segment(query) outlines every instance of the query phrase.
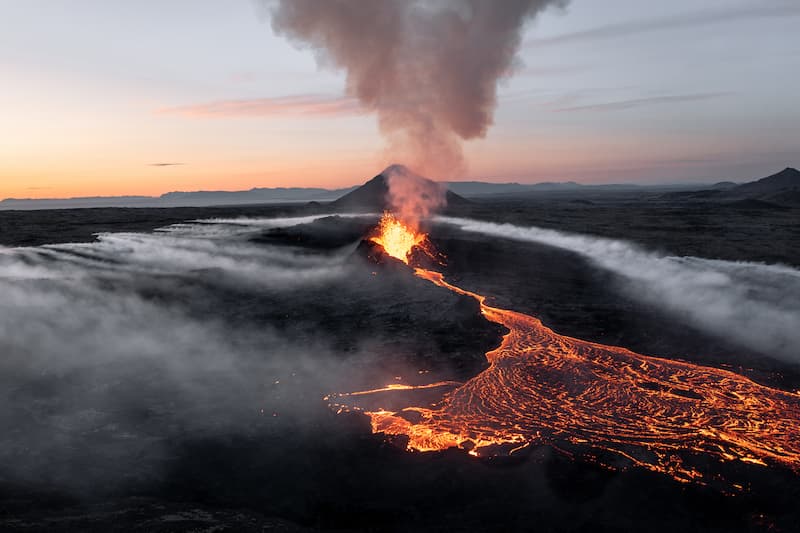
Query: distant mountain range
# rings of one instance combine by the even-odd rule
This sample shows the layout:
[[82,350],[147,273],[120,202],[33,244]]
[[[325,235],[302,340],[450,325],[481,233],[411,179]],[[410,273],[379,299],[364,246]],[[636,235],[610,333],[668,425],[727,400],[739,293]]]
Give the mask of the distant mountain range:
[[219,205],[237,205],[283,203],[301,203],[313,201],[330,202],[355,189],[354,187],[339,189],[307,188],[256,188],[244,191],[216,191],[172,192],[156,197],[145,196],[87,197],[60,199],[7,199],[0,201],[0,209],[53,209],[107,207],[201,207]]
[[447,182],[448,188],[452,191],[467,197],[508,196],[585,192],[600,192],[633,191],[656,189],[661,190],[682,190],[704,188],[708,186],[704,184],[645,185],[629,184],[612,184],[586,185],[571,181],[565,182],[542,182],[534,184],[506,183],[495,183],[472,181],[465,181],[461,182]]
[[755,181],[739,184],[727,182],[719,183],[707,189],[691,191],[683,191],[668,193],[663,197],[674,200],[695,201],[710,201],[723,202],[734,206],[755,207],[784,206],[800,206],[800,171],[794,168],[786,168],[780,172]]
[[[475,181],[447,182],[449,203],[458,203],[467,198],[480,198],[512,196],[517,197],[579,193],[592,193],[638,191],[654,191],[662,193],[661,198],[677,201],[761,202],[766,205],[800,205],[800,171],[793,168],[787,168],[778,173],[759,180],[742,184],[726,181],[710,185],[692,184],[649,186],[631,184],[585,185],[574,182],[546,182],[534,184],[506,183],[494,183]],[[8,199],[0,201],[0,210],[60,209],[102,207],[195,207],[231,205],[321,202],[335,202],[338,208],[351,203],[377,205],[375,198],[384,196],[386,191],[385,179],[382,173],[360,187],[355,186],[341,189],[307,188],[256,188],[244,191],[216,191],[170,192],[158,197],[142,196],[92,197],[57,199]]]

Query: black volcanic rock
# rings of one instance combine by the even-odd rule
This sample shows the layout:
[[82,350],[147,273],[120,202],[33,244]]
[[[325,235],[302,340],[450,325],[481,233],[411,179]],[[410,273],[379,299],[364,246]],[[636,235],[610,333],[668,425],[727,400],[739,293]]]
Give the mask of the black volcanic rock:
[[800,188],[796,188],[792,189],[787,189],[766,197],[765,200],[774,203],[786,206],[800,206]]
[[727,202],[721,205],[727,208],[743,210],[763,210],[788,209],[786,206],[757,198],[742,198],[744,199],[735,200],[731,202]]
[[[361,186],[332,202],[331,206],[339,210],[350,210],[380,212],[390,208],[389,199],[389,194],[388,176],[394,173],[404,175],[413,175],[404,165],[391,165]],[[445,194],[447,206],[468,205],[472,203],[452,191],[447,190]],[[444,185],[422,177],[416,177],[438,187],[444,187]]]
[[312,222],[289,227],[272,228],[250,238],[250,242],[263,244],[276,245],[299,246],[313,248],[319,250],[335,250],[355,243],[374,230],[376,219],[344,218],[337,216],[331,216],[318,219]]

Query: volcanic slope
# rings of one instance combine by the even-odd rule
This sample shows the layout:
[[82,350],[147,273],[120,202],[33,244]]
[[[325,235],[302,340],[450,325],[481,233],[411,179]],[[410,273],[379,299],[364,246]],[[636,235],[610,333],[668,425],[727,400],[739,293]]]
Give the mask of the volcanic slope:
[[[428,186],[433,190],[438,189],[443,190],[446,185],[415,175],[403,165],[391,165],[361,186],[329,204],[338,211],[366,211],[379,212],[391,209],[389,179],[390,175],[406,178],[411,176]],[[464,206],[471,205],[470,201],[447,189],[445,193],[446,206]]]

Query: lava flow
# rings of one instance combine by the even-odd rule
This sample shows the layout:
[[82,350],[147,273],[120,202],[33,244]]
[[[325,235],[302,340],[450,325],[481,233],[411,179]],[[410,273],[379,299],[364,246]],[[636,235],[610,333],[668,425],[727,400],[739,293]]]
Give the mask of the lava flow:
[[[478,300],[484,317],[509,329],[499,347],[485,354],[491,366],[470,380],[449,390],[436,405],[406,407],[398,411],[359,408],[347,399],[391,393],[391,388],[330,397],[335,407],[360,410],[371,418],[373,432],[408,437],[408,450],[429,451],[460,447],[477,456],[506,454],[531,444],[547,444],[610,468],[623,469],[632,464],[669,475],[678,481],[705,483],[712,477],[711,464],[737,461],[760,465],[780,465],[800,473],[800,395],[760,385],[741,375],[720,369],[638,354],[628,350],[559,335],[531,316],[486,305],[486,297],[449,284],[439,272],[417,268],[414,274],[441,287]],[[406,262],[413,245],[406,250],[406,243],[426,241],[425,235],[395,236],[394,218],[382,227],[381,241],[388,253]]]

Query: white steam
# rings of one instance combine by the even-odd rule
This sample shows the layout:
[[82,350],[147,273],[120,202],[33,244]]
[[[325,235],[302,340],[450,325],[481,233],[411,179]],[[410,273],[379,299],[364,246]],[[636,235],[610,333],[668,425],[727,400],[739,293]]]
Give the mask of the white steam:
[[327,377],[341,371],[341,359],[330,355],[330,347],[311,333],[299,340],[266,324],[219,318],[247,302],[246,294],[261,295],[249,305],[265,305],[288,296],[299,287],[348,278],[347,249],[316,255],[287,247],[253,244],[247,239],[270,227],[285,227],[313,220],[303,219],[204,221],[173,226],[152,234],[102,234],[97,242],[14,249],[0,247],[0,424],[0,477],[6,480],[45,481],[58,485],[100,487],[107,481],[156,477],[171,439],[198,434],[245,432],[283,416],[296,419],[314,408],[314,401],[289,402],[292,394],[311,394],[299,384],[279,394],[272,392],[289,372]]
[[412,172],[404,166],[395,164],[385,169],[382,173],[386,178],[388,190],[388,201],[393,213],[406,223],[415,228],[419,225],[420,220],[427,218],[447,205],[446,187],[442,184],[420,176]]
[[671,313],[684,322],[762,353],[796,363],[800,361],[800,271],[787,266],[747,262],[735,262],[689,257],[666,256],[647,251],[629,242],[534,227],[524,227],[459,218],[437,217],[438,221],[454,225],[465,231],[515,240],[539,243],[571,251],[585,257],[598,266],[619,275],[625,282],[622,288],[633,297],[657,306]]

